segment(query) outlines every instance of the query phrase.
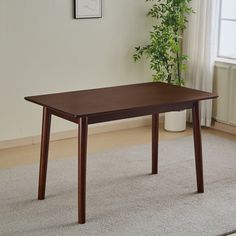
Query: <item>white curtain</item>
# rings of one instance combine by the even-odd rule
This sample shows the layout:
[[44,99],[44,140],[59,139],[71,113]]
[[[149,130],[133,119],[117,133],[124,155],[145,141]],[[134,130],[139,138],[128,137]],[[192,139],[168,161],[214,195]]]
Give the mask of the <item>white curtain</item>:
[[[219,8],[219,0],[192,0],[191,4],[193,9],[196,12],[190,16],[188,25],[186,30],[184,34],[183,45],[183,51],[189,58],[186,74],[187,86],[192,88],[199,89],[205,91],[212,92],[213,85],[213,81],[214,59],[216,54],[217,32],[217,26],[218,18],[217,16]],[[212,101],[205,101],[201,103],[201,125],[209,127],[211,125],[212,117]],[[191,122],[191,112],[189,115],[189,119]]]

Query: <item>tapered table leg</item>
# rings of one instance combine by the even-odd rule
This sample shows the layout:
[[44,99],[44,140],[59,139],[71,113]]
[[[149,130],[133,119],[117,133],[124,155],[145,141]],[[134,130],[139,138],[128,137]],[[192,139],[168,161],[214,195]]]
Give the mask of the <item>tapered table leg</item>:
[[48,109],[49,108],[44,107],[43,110],[42,128],[41,139],[41,145],[40,160],[39,177],[38,196],[38,200],[42,200],[45,199],[46,180],[47,172],[48,155],[49,145],[50,133],[51,119],[51,115]]
[[159,130],[159,114],[156,114],[152,115],[152,174],[157,174],[158,172],[158,148]]
[[79,119],[78,136],[78,223],[80,224],[84,224],[86,220],[86,168],[87,150],[87,146],[88,126],[88,117],[84,117]]
[[197,183],[197,187],[198,193],[203,193],[204,191],[204,184],[203,171],[202,152],[201,130],[200,121],[199,106],[199,102],[195,102],[192,109],[193,123],[194,142],[195,154],[196,171]]

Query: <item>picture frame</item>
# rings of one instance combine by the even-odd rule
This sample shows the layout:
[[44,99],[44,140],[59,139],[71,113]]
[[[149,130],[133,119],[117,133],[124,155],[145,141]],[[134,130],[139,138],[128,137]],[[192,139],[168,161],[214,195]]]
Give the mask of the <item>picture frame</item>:
[[102,16],[102,0],[74,0],[74,18],[77,19],[82,19],[97,18],[101,18]]

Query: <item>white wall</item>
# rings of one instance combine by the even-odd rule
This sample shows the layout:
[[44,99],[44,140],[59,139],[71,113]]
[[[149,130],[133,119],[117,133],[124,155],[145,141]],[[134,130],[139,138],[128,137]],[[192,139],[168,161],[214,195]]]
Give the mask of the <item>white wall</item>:
[[[41,130],[41,108],[23,100],[24,96],[82,89],[143,82],[151,79],[150,72],[143,63],[134,63],[132,59],[133,47],[146,41],[150,26],[146,17],[147,5],[144,0],[103,0],[103,19],[73,20],[73,0],[0,0],[0,107],[1,111],[0,120],[0,141],[38,135]],[[77,128],[75,126],[59,119],[55,119],[52,127],[54,132]]]

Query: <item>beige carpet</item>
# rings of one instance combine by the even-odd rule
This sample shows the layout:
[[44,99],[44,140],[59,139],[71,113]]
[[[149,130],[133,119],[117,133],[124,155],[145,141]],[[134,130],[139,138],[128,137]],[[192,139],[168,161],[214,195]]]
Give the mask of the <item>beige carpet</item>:
[[50,161],[49,166],[47,190],[47,199],[43,201],[36,201],[37,191],[38,165],[34,165],[9,169],[0,171],[0,235],[110,235],[149,235],[220,235],[236,230],[236,142],[208,134],[203,137],[203,144],[205,171],[205,194],[196,194],[195,172],[192,137],[187,137],[175,140],[160,142],[160,174],[154,176],[150,175],[151,160],[150,145],[135,146],[127,149],[92,155],[88,156],[87,205],[87,223],[83,225],[77,225],[77,158],[69,158],[64,160]]

